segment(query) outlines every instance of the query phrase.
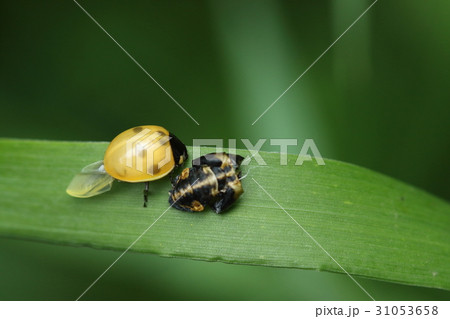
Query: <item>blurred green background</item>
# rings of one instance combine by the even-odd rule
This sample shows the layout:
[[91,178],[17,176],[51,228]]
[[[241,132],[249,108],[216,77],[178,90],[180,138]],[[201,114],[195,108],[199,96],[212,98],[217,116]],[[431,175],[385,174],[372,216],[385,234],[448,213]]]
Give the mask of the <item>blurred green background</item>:
[[[123,130],[139,124],[157,124],[168,128],[188,145],[195,138],[247,138],[254,143],[260,138],[296,138],[300,141],[312,137],[323,156],[364,166],[424,189],[446,200],[450,199],[448,178],[450,101],[448,64],[450,56],[450,3],[445,0],[422,1],[416,0],[379,1],[256,124],[251,123],[373,2],[364,0],[313,1],[78,1],[199,123],[199,127],[101,31],[72,0],[28,1],[1,1],[1,36],[0,137],[62,140],[107,141]],[[366,295],[346,276],[321,272],[220,264],[128,253],[86,294],[85,299],[190,300],[284,300],[367,299]],[[66,247],[0,238],[0,300],[43,300],[76,299],[120,253],[77,247]],[[377,299],[450,299],[450,292],[360,279],[362,285]],[[272,151],[280,150],[267,142],[262,149]],[[289,152],[299,152],[300,146],[290,147]]]

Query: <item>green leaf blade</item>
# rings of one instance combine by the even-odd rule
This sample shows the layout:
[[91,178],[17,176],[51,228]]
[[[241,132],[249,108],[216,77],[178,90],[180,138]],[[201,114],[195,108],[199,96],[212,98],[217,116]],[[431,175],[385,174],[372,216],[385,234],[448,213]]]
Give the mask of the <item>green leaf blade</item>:
[[[280,166],[279,153],[261,153],[268,166],[255,168],[254,163],[247,178],[243,180],[244,193],[228,213],[217,215],[210,210],[200,213],[187,213],[168,208],[169,180],[164,180],[151,183],[148,209],[142,207],[142,184],[115,183],[111,192],[88,199],[71,198],[64,192],[72,177],[88,164],[102,159],[107,143],[58,142],[0,139],[0,235],[74,245],[85,245],[98,248],[125,250],[145,231],[149,229],[131,249],[166,256],[232,263],[321,270],[339,272],[344,272],[324,251],[325,250],[350,274],[414,285],[450,289],[450,204],[420,190],[385,176],[357,166],[326,159],[326,166],[319,166],[314,162],[306,162],[301,166],[295,166],[296,155],[288,155],[288,166]],[[253,181],[255,180],[286,210],[287,214]],[[239,155],[248,155],[246,151],[238,150]],[[211,151],[205,147],[201,154]]]

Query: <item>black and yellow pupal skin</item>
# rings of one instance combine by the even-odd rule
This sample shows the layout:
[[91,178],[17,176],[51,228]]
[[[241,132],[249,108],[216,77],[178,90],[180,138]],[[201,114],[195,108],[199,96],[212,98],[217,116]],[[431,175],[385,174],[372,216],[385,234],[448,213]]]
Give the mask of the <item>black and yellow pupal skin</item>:
[[169,193],[169,203],[178,210],[193,212],[203,211],[206,205],[210,206],[216,213],[221,213],[232,205],[239,197],[244,192],[239,177],[239,167],[243,159],[242,156],[223,153],[211,153],[193,160],[193,167],[184,169],[180,175],[176,177],[173,188]]

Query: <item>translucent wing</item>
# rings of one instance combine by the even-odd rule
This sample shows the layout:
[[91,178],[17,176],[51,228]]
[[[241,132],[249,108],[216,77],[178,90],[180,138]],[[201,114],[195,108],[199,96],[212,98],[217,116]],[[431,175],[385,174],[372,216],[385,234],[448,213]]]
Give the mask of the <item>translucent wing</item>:
[[98,161],[87,166],[82,169],[72,180],[66,190],[68,194],[74,197],[82,198],[86,198],[98,195],[108,191],[111,189],[114,178],[107,174],[104,168],[103,161]]

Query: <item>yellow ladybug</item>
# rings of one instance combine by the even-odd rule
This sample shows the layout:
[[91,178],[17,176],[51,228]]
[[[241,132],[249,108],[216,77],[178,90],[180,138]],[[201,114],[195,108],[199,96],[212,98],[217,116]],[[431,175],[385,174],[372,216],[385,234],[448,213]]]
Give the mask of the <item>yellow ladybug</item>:
[[184,163],[188,156],[185,145],[179,139],[164,128],[159,126],[149,125],[145,125],[132,128],[123,132],[114,138],[109,145],[105,153],[103,161],[99,161],[91,164],[83,168],[73,179],[66,190],[69,195],[80,198],[87,198],[101,194],[110,190],[114,181],[117,180],[134,183],[141,182],[145,182],[144,199],[144,206],[146,206],[148,193],[148,182],[162,178]]

